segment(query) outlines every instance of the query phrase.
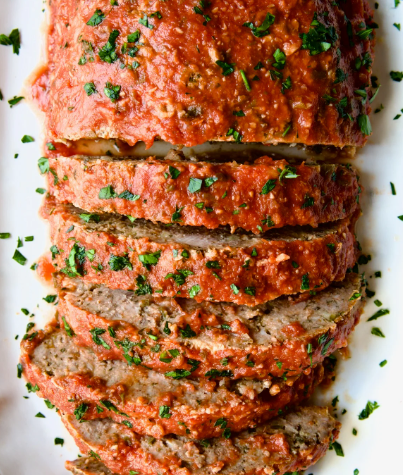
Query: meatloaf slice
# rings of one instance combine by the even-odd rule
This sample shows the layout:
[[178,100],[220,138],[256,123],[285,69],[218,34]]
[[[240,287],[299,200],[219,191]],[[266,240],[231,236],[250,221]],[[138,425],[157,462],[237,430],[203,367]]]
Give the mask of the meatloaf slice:
[[[202,439],[242,430],[274,417],[280,409],[309,397],[315,387],[323,378],[323,367],[318,365],[299,377],[272,378],[268,376],[265,381],[246,379],[233,380],[229,377],[216,381],[205,378],[192,379],[192,368],[197,368],[199,361],[191,360],[191,370],[177,370],[163,374],[150,370],[134,357],[131,368],[121,360],[100,361],[91,349],[77,346],[67,332],[51,325],[46,332],[35,332],[28,335],[22,343],[21,361],[24,374],[32,388],[36,388],[38,395],[49,400],[61,411],[83,420],[110,417],[117,421],[135,429],[138,433],[161,437],[167,434],[185,435]],[[107,346],[102,333],[94,329],[94,337]]]
[[[65,467],[77,475],[100,475],[104,473],[110,475],[114,472],[125,475],[133,472],[148,475],[162,474],[167,475],[210,475],[218,473],[222,475],[260,475],[294,473],[304,470],[318,461],[326,452],[331,444],[338,436],[341,424],[330,416],[327,408],[315,407],[301,407],[284,416],[278,417],[252,431],[246,431],[227,438],[218,438],[201,441],[180,437],[169,436],[159,440],[148,437],[141,437],[129,429],[107,419],[91,421],[81,425],[73,416],[62,416],[63,422],[74,438],[82,453],[91,453],[98,461],[85,458],[75,462],[68,462]],[[101,460],[111,471],[101,468]]]
[[[61,326],[74,335],[74,341],[77,345],[90,347],[100,359],[121,359],[131,365],[135,355],[146,366],[160,372],[191,369],[189,361],[200,360],[198,368],[191,375],[195,377],[204,376],[212,379],[230,375],[234,379],[249,377],[264,379],[268,374],[278,377],[299,375],[313,364],[322,362],[325,357],[339,348],[347,345],[347,340],[359,319],[362,305],[361,277],[350,273],[342,283],[334,283],[316,295],[296,299],[282,298],[255,307],[239,306],[228,303],[196,302],[192,299],[139,296],[129,291],[110,289],[104,286],[85,284],[80,279],[72,280],[60,273],[57,277],[57,285],[64,289],[59,292],[58,314]],[[94,336],[94,329],[102,333],[102,343]]]
[[[288,225],[310,225],[315,227],[319,224],[345,218],[355,212],[358,207],[360,189],[355,171],[343,165],[308,165],[304,163],[294,166],[284,160],[273,160],[268,157],[262,157],[253,163],[215,163],[151,158],[144,160],[74,157],[49,158],[48,184],[50,193],[60,202],[73,204],[92,213],[109,212],[170,224],[177,207],[181,209],[181,225],[202,226],[212,229],[228,224],[232,230],[240,228],[260,234],[262,229],[267,229],[267,218],[271,220],[271,227],[279,228]],[[307,205],[307,196],[311,201]]]
[[192,146],[212,140],[246,142],[320,144],[342,147],[346,145],[362,146],[371,130],[368,122],[374,32],[370,9],[366,0],[335,2],[331,0],[271,0],[250,0],[239,3],[227,1],[203,3],[172,0],[155,5],[145,0],[116,2],[112,9],[109,0],[52,0],[49,4],[50,16],[47,71],[33,85],[33,94],[45,110],[50,137],[58,141],[98,138],[120,139],[132,145],[141,140],[150,146],[156,137],[173,144]]
[[[73,475],[118,475],[109,470],[96,456],[83,456],[72,462],[68,461],[66,463],[66,469],[73,473]],[[68,428],[68,421],[66,416],[63,421]],[[76,440],[77,445],[79,445],[78,438]],[[88,448],[84,449],[88,452]],[[80,445],[83,443],[81,441]]]
[[[347,269],[354,265],[357,252],[354,230],[356,216],[332,224],[322,225],[315,229],[295,228],[270,231],[259,236],[244,232],[229,233],[227,229],[210,230],[176,225],[160,225],[141,220],[130,222],[129,218],[116,215],[92,215],[70,205],[61,205],[50,198],[44,203],[43,214],[50,221],[53,261],[56,269],[72,277],[81,277],[84,281],[134,291],[140,295],[152,294],[172,297],[177,296],[194,298],[198,301],[209,300],[233,302],[238,304],[255,305],[276,298],[281,295],[320,290],[333,281],[343,280]],[[177,209],[175,220],[181,220],[181,208]]]

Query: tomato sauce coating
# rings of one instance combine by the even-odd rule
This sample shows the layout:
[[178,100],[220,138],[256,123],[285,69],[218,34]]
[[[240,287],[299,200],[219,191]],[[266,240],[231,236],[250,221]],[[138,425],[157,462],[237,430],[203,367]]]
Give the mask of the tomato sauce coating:
[[57,141],[97,138],[121,139],[131,145],[143,140],[149,147],[157,137],[170,143],[191,146],[212,140],[246,142],[320,144],[342,147],[346,145],[363,146],[371,130],[368,118],[374,36],[372,14],[365,0],[336,3],[329,0],[273,0],[269,6],[265,0],[217,1],[202,7],[180,0],[172,0],[155,5],[146,0],[122,0],[112,7],[109,0],[66,1],[53,0],[50,4],[50,18],[47,71],[39,76],[32,86],[32,95],[46,113],[50,139]]
[[[83,157],[58,157],[49,159],[48,190],[59,202],[70,203],[91,213],[103,212],[114,213],[147,219],[156,222],[170,223],[177,208],[182,208],[180,225],[205,226],[211,230],[227,224],[233,229],[241,228],[258,234],[269,228],[278,228],[288,225],[299,226],[310,225],[315,227],[319,224],[345,218],[355,212],[358,207],[361,190],[356,172],[350,168],[342,165],[292,165],[284,160],[273,160],[268,157],[262,157],[250,164],[196,162],[181,160],[157,159],[152,157],[144,161],[130,160],[88,159]],[[106,199],[103,193],[109,186],[111,191]]]

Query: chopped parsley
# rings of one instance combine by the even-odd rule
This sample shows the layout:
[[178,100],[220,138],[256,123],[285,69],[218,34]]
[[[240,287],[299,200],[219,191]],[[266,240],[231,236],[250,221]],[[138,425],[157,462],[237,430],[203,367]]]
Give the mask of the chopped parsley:
[[282,82],[282,84],[281,93],[284,94],[286,89],[287,90],[290,89],[292,87],[292,83],[291,78],[292,77],[288,76],[285,81]]
[[172,215],[171,220],[173,222],[180,222],[181,220],[181,213],[184,208],[184,206],[179,208],[178,207],[176,204],[175,211]]
[[387,309],[381,309],[379,310],[369,318],[368,317],[367,321],[371,321],[376,320],[381,317],[386,315],[390,314],[390,311]]
[[379,363],[380,368],[381,367],[383,367],[387,364],[387,360],[383,360],[383,361]]
[[399,72],[400,71],[391,71],[390,74],[390,76],[393,81],[400,82],[403,80],[403,71]]
[[227,137],[232,136],[237,143],[241,143],[242,141],[243,136],[237,131],[233,128],[230,128],[227,133],[226,135]]
[[301,286],[301,290],[308,290],[310,289],[310,285],[308,273],[307,273],[302,276]]
[[93,94],[97,92],[96,89],[95,84],[93,82],[89,82],[84,85],[84,89],[87,95],[87,96],[91,96]]
[[82,403],[74,410],[74,414],[75,416],[78,421],[82,421],[85,414],[88,410],[89,408],[88,404],[84,403]]
[[49,172],[49,161],[47,158],[43,157],[42,157],[38,159],[38,166],[40,170],[41,174],[43,174]]
[[269,179],[262,188],[262,189],[260,193],[261,195],[265,195],[267,194],[275,188],[276,184],[276,180],[274,179]]
[[207,377],[210,379],[212,379],[222,377],[227,377],[232,378],[233,376],[233,372],[230,370],[223,370],[211,369],[205,373],[205,377]]
[[21,265],[25,265],[26,261],[27,263],[27,258],[26,258],[22,255],[18,249],[16,249],[12,258],[14,260],[19,264]]
[[[144,13],[143,18],[141,18],[137,21],[142,25],[149,29],[153,29],[154,27],[154,25],[150,24],[148,20],[148,17],[146,13]],[[151,18],[151,15],[150,16]]]
[[188,189],[189,192],[194,193],[200,191],[202,186],[203,182],[201,179],[195,178],[190,178],[189,182]]
[[159,417],[168,419],[170,418],[172,414],[168,411],[170,411],[170,406],[164,405],[163,405],[159,407]]
[[20,37],[20,33],[18,29],[13,29],[9,35],[10,36],[8,36],[4,34],[0,34],[0,45],[11,46],[13,47],[13,53],[19,55],[19,51],[21,46]]
[[152,294],[152,289],[150,285],[147,281],[145,276],[141,275],[139,275],[136,279],[137,289],[135,290],[135,294],[138,295],[145,295]]
[[118,59],[118,56],[115,50],[116,46],[116,40],[119,35],[120,34],[118,30],[114,30],[110,33],[108,41],[99,51],[99,56],[101,60],[110,64],[114,62]]
[[369,401],[368,401],[365,408],[364,408],[358,416],[359,421],[360,420],[363,420],[368,419],[368,418],[374,411],[380,407],[376,401],[373,402]]
[[251,22],[244,22],[243,26],[251,29],[253,35],[259,38],[266,36],[270,34],[270,29],[269,31],[270,26],[274,23],[275,19],[275,16],[269,12],[270,13],[267,13],[265,18],[263,22],[260,26],[256,26]]
[[32,136],[26,135],[24,135],[21,140],[22,143],[30,143],[35,141],[35,140]]
[[302,44],[301,48],[309,50],[311,56],[316,55],[329,50],[334,44],[338,38],[338,36],[334,27],[327,27],[317,19],[317,13],[315,12],[311,26],[308,33],[303,33],[299,35],[302,40]]
[[12,99],[8,100],[8,104],[10,105],[10,109],[11,108],[15,105],[19,103],[20,101],[24,99],[24,97],[22,96],[14,96]]
[[140,261],[147,270],[150,270],[150,266],[154,266],[158,264],[159,259],[161,256],[161,250],[159,250],[153,253],[143,254],[142,254],[138,256]]
[[207,261],[206,263],[206,267],[211,269],[212,268],[217,269],[221,269],[221,266],[219,262],[217,261]]
[[301,206],[301,209],[306,209],[306,208],[314,206],[314,198],[306,194],[304,198],[304,202]]
[[127,190],[125,190],[116,197],[122,199],[123,199],[131,201],[137,201],[139,198],[140,200],[140,195],[136,195]]
[[104,90],[105,95],[114,103],[115,102],[119,99],[120,95],[121,86],[117,85],[113,86],[110,82],[107,82],[105,87]]
[[70,326],[67,322],[65,317],[63,315],[62,319],[64,327],[65,330],[68,336],[73,337],[75,335],[73,330],[72,330]]
[[372,131],[372,127],[368,115],[364,114],[360,114],[357,119],[357,122],[360,129],[363,134],[367,136],[371,135]]
[[165,376],[170,377],[176,380],[179,380],[187,377],[191,375],[191,371],[186,370],[182,369],[176,369],[176,370],[165,373]]
[[247,78],[246,75],[245,71],[241,70],[240,69],[240,74],[244,83],[246,89],[249,93],[251,90],[251,88]]
[[85,248],[76,242],[73,246],[71,250],[67,259],[65,259],[66,267],[60,270],[70,277],[75,277],[79,275],[83,276],[83,267],[85,260],[86,255],[85,254]]
[[88,21],[86,24],[89,26],[94,26],[92,27],[99,25],[105,18],[105,14],[99,9],[97,9],[90,19]]
[[329,447],[330,450],[334,449],[336,453],[337,457],[338,456],[344,457],[344,452],[341,445],[336,441],[334,442],[332,442]]
[[48,303],[54,303],[56,301],[57,297],[57,295],[48,295],[42,299]]
[[385,336],[382,331],[382,330],[377,327],[373,327],[371,330],[371,334],[372,334],[379,337],[384,338],[385,338]]
[[235,284],[231,284],[230,287],[233,292],[233,294],[237,295],[238,293],[239,295],[239,289]]
[[283,170],[279,169],[278,170],[280,174],[279,177],[279,182],[282,186],[283,184],[283,180],[284,178],[289,179],[293,179],[298,177],[296,168],[289,165],[286,165],[284,169]]
[[169,166],[169,173],[172,179],[174,179],[178,178],[181,173],[178,169],[172,166]]
[[110,258],[108,263],[111,270],[116,271],[120,271],[125,269],[126,268],[130,270],[134,270],[131,263],[127,256],[117,256],[113,254],[111,254]]
[[189,291],[189,294],[190,298],[193,298],[199,294],[201,289],[199,285],[193,285]]
[[348,74],[344,72],[341,68],[337,68],[336,71],[336,78],[334,82],[334,84],[338,84],[345,81],[347,79],[348,75]]
[[222,70],[222,75],[225,76],[226,76],[234,72],[235,68],[234,70],[235,63],[232,63],[230,64],[224,61],[219,60],[215,62]]
[[105,329],[99,328],[96,327],[88,331],[90,332],[92,336],[92,340],[98,345],[102,345],[105,349],[110,350],[111,348],[100,335],[104,334],[106,331]]

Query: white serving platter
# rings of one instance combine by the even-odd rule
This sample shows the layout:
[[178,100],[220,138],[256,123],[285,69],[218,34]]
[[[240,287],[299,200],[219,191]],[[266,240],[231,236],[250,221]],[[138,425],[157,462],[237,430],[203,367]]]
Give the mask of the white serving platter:
[[[402,377],[403,347],[403,315],[401,298],[403,294],[403,222],[396,217],[403,214],[403,116],[398,120],[393,120],[403,107],[403,83],[393,82],[388,75],[391,70],[403,71],[403,2],[395,9],[393,0],[383,0],[375,14],[375,20],[379,25],[374,72],[383,86],[373,104],[374,109],[383,104],[384,109],[371,117],[374,133],[367,145],[352,162],[360,170],[365,192],[363,199],[363,216],[359,222],[358,233],[364,252],[372,255],[372,260],[360,269],[366,272],[370,289],[376,292],[376,297],[369,300],[361,322],[351,339],[350,358],[339,362],[336,383],[318,397],[327,404],[334,396],[339,395],[338,416],[343,425],[340,440],[345,456],[340,458],[332,451],[308,473],[316,475],[353,475],[356,468],[361,475],[401,474],[401,429],[403,422],[403,388]],[[37,215],[42,196],[34,191],[45,184],[37,169],[37,160],[41,155],[41,124],[25,101],[10,109],[7,100],[21,93],[26,78],[39,63],[42,46],[42,25],[48,4],[41,0],[0,0],[0,33],[9,34],[14,27],[21,30],[22,46],[19,56],[12,54],[12,47],[0,46],[0,88],[5,98],[0,103],[0,232],[11,232],[12,238],[0,242],[0,475],[54,475],[66,473],[63,461],[76,458],[78,451],[54,411],[47,409],[43,400],[27,392],[24,381],[17,378],[19,343],[29,319],[19,309],[26,308],[35,314],[34,320],[40,328],[50,317],[55,308],[41,299],[49,293],[36,278],[30,267],[49,246],[46,226]],[[12,260],[18,238],[32,235],[35,241],[25,242],[20,251],[29,260],[24,267]],[[391,313],[374,322],[365,322],[377,309],[373,300],[378,298]],[[377,401],[380,406],[367,420],[359,421],[358,415],[368,401]],[[371,335],[372,326],[381,327],[386,339]],[[24,134],[35,136],[35,143],[22,144],[21,139]],[[65,439],[64,447],[54,445],[56,436]],[[392,197],[390,182],[395,184],[397,195]],[[374,271],[382,271],[382,278],[374,278]],[[287,148],[282,153],[295,154],[295,149]],[[401,32],[392,23],[402,23]],[[45,418],[35,418],[38,412],[44,413]],[[382,360],[388,360],[385,367],[378,366]],[[352,436],[352,428],[357,428],[358,436]]]

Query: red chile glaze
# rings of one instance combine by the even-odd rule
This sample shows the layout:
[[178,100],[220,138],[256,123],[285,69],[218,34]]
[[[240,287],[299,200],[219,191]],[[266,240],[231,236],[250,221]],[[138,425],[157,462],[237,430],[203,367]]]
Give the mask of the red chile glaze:
[[[92,263],[86,258],[83,267],[83,280],[94,283],[103,284],[111,288],[134,290],[138,288],[137,278],[141,275],[145,276],[155,295],[190,297],[190,289],[197,284],[200,288],[195,297],[196,301],[211,300],[231,302],[253,306],[281,296],[314,289],[318,291],[326,287],[333,281],[342,281],[348,269],[354,266],[357,254],[354,226],[356,217],[340,221],[337,232],[313,240],[271,241],[262,238],[255,246],[234,248],[228,247],[214,249],[214,259],[220,263],[221,268],[219,272],[221,280],[213,276],[212,269],[206,268],[206,263],[213,259],[208,257],[209,250],[192,252],[184,264],[173,257],[173,250],[177,249],[180,253],[187,247],[173,242],[165,243],[154,242],[147,238],[136,239],[106,232],[87,232],[78,215],[72,215],[66,206],[57,204],[53,198],[48,198],[45,203],[41,213],[50,221],[51,241],[61,251],[52,262],[59,271],[64,268],[69,254],[74,244],[78,243],[87,250],[94,249],[96,258]],[[127,268],[120,271],[110,270],[109,261],[112,254],[116,256],[127,256],[131,263],[132,271]],[[148,271],[139,260],[139,255],[158,252],[162,251],[158,263]],[[165,278],[170,273],[174,273],[179,269],[189,270],[194,273],[188,276],[184,284],[178,287],[172,278]],[[309,289],[301,288],[304,274],[309,276]],[[256,295],[250,295],[243,290],[249,287],[254,287]],[[291,262],[297,262],[299,267],[295,269]],[[97,264],[102,264],[102,271],[97,270]],[[257,251],[257,257],[252,257],[253,249]],[[248,267],[243,266],[248,258],[250,260]],[[234,293],[234,288],[230,285],[235,285],[239,292]]]
[[[347,345],[349,336],[360,319],[362,302],[352,305],[351,310],[335,327],[328,331],[307,333],[298,321],[283,328],[282,332],[291,337],[282,342],[264,345],[250,343],[244,349],[225,347],[231,332],[219,328],[224,321],[214,316],[214,323],[206,310],[201,309],[189,315],[177,304],[183,315],[179,325],[172,325],[172,332],[169,338],[157,330],[149,329],[157,338],[160,349],[156,352],[151,350],[156,343],[133,325],[122,320],[111,320],[79,308],[65,294],[59,292],[58,316],[61,327],[65,326],[62,316],[75,334],[74,339],[75,344],[91,348],[101,360],[118,359],[126,361],[123,350],[115,345],[114,340],[123,341],[127,339],[133,342],[139,342],[145,338],[146,343],[135,348],[136,354],[141,357],[143,364],[156,371],[165,372],[180,369],[190,370],[191,365],[187,362],[189,358],[200,361],[199,367],[191,373],[193,377],[203,377],[210,369],[229,370],[233,373],[232,379],[249,378],[265,379],[269,375],[277,377],[298,375],[319,363],[336,350]],[[179,328],[185,328],[188,324],[198,336],[207,336],[211,342],[217,342],[218,349],[201,348],[186,342],[180,337]],[[105,330],[103,337],[109,346],[109,350],[93,342],[90,331],[94,328],[101,328]],[[181,354],[167,362],[160,361],[160,356],[165,354],[165,359],[171,355],[167,352],[174,349],[179,350]],[[112,327],[116,335],[112,338],[108,330]],[[312,352],[308,355],[307,350],[308,343],[312,345]],[[320,344],[318,338],[326,334],[324,339]],[[248,360],[254,362],[253,366],[247,365]],[[222,364],[224,358],[228,359],[226,365]],[[215,325],[215,328],[205,328],[210,325]],[[231,331],[235,331],[232,324]]]
[[[245,0],[237,3],[227,0],[216,1],[203,12],[211,18],[205,25],[203,16],[195,13],[192,3],[175,0],[157,4],[162,18],[150,17],[156,7],[146,0],[122,1],[112,8],[109,0],[66,1],[53,0],[50,5],[48,78],[39,77],[33,87],[33,95],[46,111],[50,139],[58,141],[100,137],[120,139],[132,145],[143,140],[149,147],[157,137],[170,143],[192,146],[211,140],[234,140],[227,134],[230,128],[241,134],[243,142],[322,144],[341,147],[346,145],[363,146],[366,140],[357,123],[357,117],[370,111],[369,102],[354,94],[354,89],[365,88],[370,96],[371,66],[355,69],[355,59],[367,53],[373,57],[373,39],[360,40],[356,33],[371,24],[371,12],[366,0],[353,0],[336,4],[330,0],[273,0],[269,6],[265,0]],[[303,49],[300,35],[311,31],[314,14],[325,27],[333,27],[337,37],[328,51],[311,56],[309,49]],[[117,30],[116,51],[118,58],[112,63],[102,61],[99,54],[113,30]],[[251,22],[256,27],[261,26],[268,12],[276,17],[266,36],[256,37],[244,23]],[[118,99],[113,102],[105,94],[106,83],[121,87]],[[105,14],[105,18],[97,27],[86,24],[98,8]],[[274,65],[273,54],[278,48],[286,54],[284,69]],[[217,60],[233,65],[234,72],[224,76]],[[128,36],[138,30],[141,34],[139,41],[125,46]],[[349,104],[345,109],[352,121],[336,107],[345,96]],[[85,83],[94,83],[96,92],[88,96],[84,88]],[[344,81],[337,82],[337,68],[348,75]],[[139,23],[144,14],[148,15],[149,28]],[[346,18],[351,22],[353,37],[349,39]],[[282,85],[289,77],[292,85],[287,89]],[[245,73],[247,84],[243,81],[241,70]],[[242,110],[245,116],[233,115]]]
[[[138,434],[149,435],[160,438],[168,434],[186,435],[198,439],[222,436],[222,429],[216,420],[224,417],[232,431],[237,432],[275,417],[280,409],[293,404],[297,404],[311,395],[315,387],[322,381],[324,374],[322,365],[318,365],[310,371],[294,380],[289,378],[286,383],[281,379],[276,380],[270,390],[278,389],[277,394],[270,395],[268,388],[251,399],[249,394],[243,395],[228,391],[224,402],[206,402],[197,409],[185,404],[184,393],[196,391],[191,379],[183,379],[181,386],[175,391],[163,393],[152,402],[140,396],[130,396],[124,384],[118,383],[108,386],[99,378],[92,377],[88,374],[73,373],[63,377],[55,378],[46,374],[31,360],[35,349],[48,334],[41,331],[31,341],[25,340],[21,343],[21,361],[24,376],[33,386],[38,385],[39,389],[36,394],[51,401],[62,413],[73,415],[75,409],[82,403],[89,405],[84,418],[87,420],[108,417],[117,422],[130,421]],[[105,410],[101,413],[96,409],[101,400],[108,400],[116,406],[119,412]],[[200,382],[205,392],[215,392],[218,383],[201,378]],[[171,418],[161,418],[158,413],[161,405],[170,405]],[[137,366],[138,377],[146,378],[149,371]],[[178,423],[184,422],[185,426]]]
[[[321,223],[342,219],[352,214],[358,207],[360,189],[355,171],[340,165],[319,167],[302,164],[295,167],[298,177],[291,179],[283,178],[279,181],[280,174],[289,164],[284,160],[274,160],[263,156],[252,164],[194,162],[171,160],[159,160],[152,157],[145,161],[120,160],[114,161],[102,160],[88,161],[81,157],[60,157],[48,159],[52,172],[48,173],[49,192],[60,202],[73,204],[90,212],[114,212],[138,218],[143,218],[156,222],[171,223],[172,215],[178,207],[182,208],[181,225],[204,226],[210,229],[229,224],[232,229],[240,228],[258,233],[269,228],[261,222],[269,215],[277,229],[285,225],[310,225],[315,227]],[[110,185],[118,195],[127,190],[140,197],[135,201],[119,198],[103,199],[98,198],[99,190]],[[198,192],[189,191],[190,179],[204,180],[213,177],[218,179],[210,186],[202,185]],[[304,207],[305,196],[314,198],[314,206]],[[59,177],[56,183],[54,173]]]
[[[127,474],[130,470],[137,471],[145,475],[154,475],[159,472],[168,475],[189,475],[193,474],[192,467],[184,467],[182,461],[178,456],[155,457],[151,452],[146,451],[140,437],[132,430],[122,427],[122,437],[117,440],[113,438],[108,439],[104,444],[86,441],[69,421],[69,417],[61,417],[64,423],[82,453],[87,453],[91,450],[98,454],[106,466],[113,472]],[[267,467],[274,468],[277,475],[296,472],[307,469],[325,455],[330,443],[338,438],[341,423],[337,422],[333,430],[329,431],[329,435],[312,446],[293,453],[290,452],[290,446],[286,436],[280,433],[276,434],[251,435],[241,443],[248,452],[258,448],[267,453],[262,467],[245,468],[242,473],[246,475],[267,475]],[[205,473],[215,473],[225,467],[227,474],[231,466],[236,464],[242,456],[241,450],[232,439],[221,438],[220,443],[220,461],[214,462],[212,466],[206,460]],[[66,462],[66,468],[74,472],[74,463]],[[83,472],[87,475],[97,475],[90,470]]]

